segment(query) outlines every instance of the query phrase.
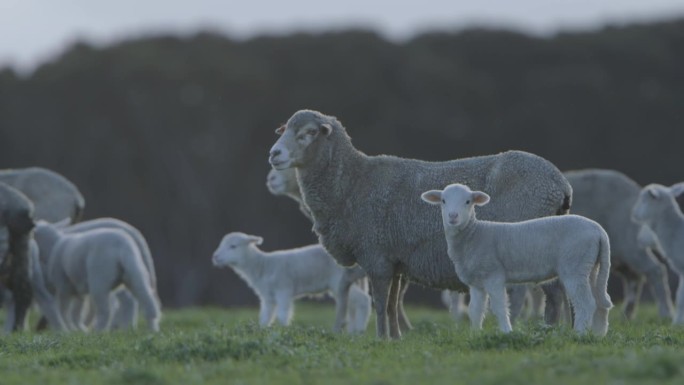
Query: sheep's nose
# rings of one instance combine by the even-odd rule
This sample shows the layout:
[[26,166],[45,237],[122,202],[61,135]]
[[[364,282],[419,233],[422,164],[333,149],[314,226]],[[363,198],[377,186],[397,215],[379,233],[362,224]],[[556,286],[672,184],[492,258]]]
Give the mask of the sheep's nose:
[[459,214],[457,213],[449,213],[449,218],[453,220],[459,219],[458,218]]
[[272,159],[280,155],[283,152],[279,149],[274,149],[272,150],[271,150],[269,154],[270,154],[270,158]]

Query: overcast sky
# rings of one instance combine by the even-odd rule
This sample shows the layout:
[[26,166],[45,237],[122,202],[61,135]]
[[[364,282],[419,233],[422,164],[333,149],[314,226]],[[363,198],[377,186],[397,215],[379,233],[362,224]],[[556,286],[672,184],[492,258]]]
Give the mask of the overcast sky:
[[0,0],[0,67],[9,64],[26,71],[62,52],[65,47],[77,40],[84,40],[94,44],[103,45],[133,36],[166,33],[186,35],[204,29],[219,31],[237,38],[245,38],[260,34],[286,34],[293,31],[317,31],[355,26],[373,28],[391,39],[403,39],[425,30],[439,29],[456,30],[471,26],[483,26],[507,28],[548,36],[559,30],[578,30],[595,29],[607,24],[617,25],[635,21],[639,22],[684,17],[684,0],[392,0],[340,0],[334,1],[316,0],[222,0]]

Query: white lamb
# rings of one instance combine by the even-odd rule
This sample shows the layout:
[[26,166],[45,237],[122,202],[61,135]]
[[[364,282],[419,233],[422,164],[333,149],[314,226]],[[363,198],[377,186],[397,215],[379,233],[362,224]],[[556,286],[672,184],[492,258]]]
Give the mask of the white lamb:
[[675,198],[684,193],[684,181],[669,187],[658,184],[650,184],[642,189],[632,211],[632,218],[634,222],[642,225],[638,240],[639,244],[654,245],[654,249],[659,250],[669,262],[669,266],[679,275],[679,282],[675,300],[675,315],[673,319],[673,324],[684,324],[684,217]]
[[[259,322],[262,327],[271,325],[275,316],[281,325],[288,325],[291,319],[294,298],[326,293],[333,295],[338,287],[346,268],[337,264],[321,245],[312,245],[293,249],[265,252],[256,247],[263,242],[263,238],[234,231],[224,236],[212,259],[213,265],[217,267],[229,266],[245,280],[259,298],[260,302]],[[365,332],[371,309],[370,297],[358,285],[353,285],[349,297],[347,330],[351,333],[360,333]]]
[[422,199],[430,204],[441,205],[443,223],[448,247],[448,255],[453,262],[458,276],[470,289],[469,317],[473,328],[481,329],[487,296],[491,297],[491,307],[498,320],[500,329],[506,333],[512,330],[509,318],[506,289],[507,284],[544,282],[558,276],[575,311],[574,329],[582,335],[590,326],[596,335],[603,336],[608,332],[608,312],[612,304],[606,288],[610,269],[610,248],[607,234],[597,223],[586,218],[574,215],[547,217],[512,223],[494,222],[477,220],[474,207],[486,205],[491,198],[485,193],[471,190],[466,185],[450,184],[443,191],[433,190],[422,193]]
[[102,228],[71,234],[62,233],[53,225],[39,220],[35,229],[35,235],[40,244],[54,244],[49,256],[47,275],[55,290],[57,303],[64,321],[68,328],[73,330],[78,329],[79,319],[73,319],[73,306],[77,300],[83,301],[84,297],[89,295],[94,306],[95,318],[94,329],[99,331],[108,329],[112,312],[110,300],[110,293],[119,286],[124,285],[135,297],[143,309],[150,330],[159,331],[160,305],[151,284],[150,274],[145,265],[137,245],[130,235],[119,229]]

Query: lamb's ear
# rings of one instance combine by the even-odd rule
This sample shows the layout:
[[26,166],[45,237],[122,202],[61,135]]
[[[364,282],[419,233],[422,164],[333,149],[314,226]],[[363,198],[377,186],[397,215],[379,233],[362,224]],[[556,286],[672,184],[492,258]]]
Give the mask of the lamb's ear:
[[422,200],[428,203],[433,204],[440,204],[442,200],[442,191],[440,190],[431,190],[421,194],[421,196]]
[[656,189],[652,188],[648,187],[650,188],[647,188],[648,193],[654,198],[659,198],[659,193]]
[[684,182],[680,182],[675,184],[670,187],[671,192],[674,197],[677,197],[683,193],[684,193]]
[[248,239],[250,243],[254,243],[257,245],[261,245],[263,242],[263,238],[258,236],[250,236]]
[[283,125],[281,126],[275,130],[275,133],[278,135],[282,135],[284,132],[286,128],[286,127],[287,126]]
[[487,194],[483,192],[478,191],[474,191],[473,193],[472,191],[472,199],[474,204],[480,206],[486,205],[490,200],[490,196]]
[[327,136],[330,135],[333,130],[333,128],[331,124],[327,123],[323,123],[322,125],[321,123],[320,129],[321,133],[322,133]]

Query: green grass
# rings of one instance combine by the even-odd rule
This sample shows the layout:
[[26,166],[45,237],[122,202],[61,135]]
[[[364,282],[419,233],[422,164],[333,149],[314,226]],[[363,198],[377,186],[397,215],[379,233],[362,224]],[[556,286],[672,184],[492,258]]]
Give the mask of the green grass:
[[0,384],[292,384],[508,384],[682,384],[684,380],[684,328],[675,328],[655,317],[655,309],[648,306],[640,308],[637,321],[623,321],[617,308],[611,313],[611,328],[606,338],[579,337],[566,327],[547,327],[535,322],[518,325],[517,330],[509,335],[497,333],[492,315],[488,316],[485,331],[473,333],[464,325],[456,325],[444,310],[409,307],[408,311],[415,328],[400,341],[379,341],[374,336],[374,323],[364,336],[337,335],[330,331],[333,317],[332,305],[298,304],[294,324],[288,328],[259,329],[256,324],[257,311],[253,309],[225,309],[207,308],[165,311],[161,333],[153,335],[142,331],[89,334],[22,333],[0,337]]

